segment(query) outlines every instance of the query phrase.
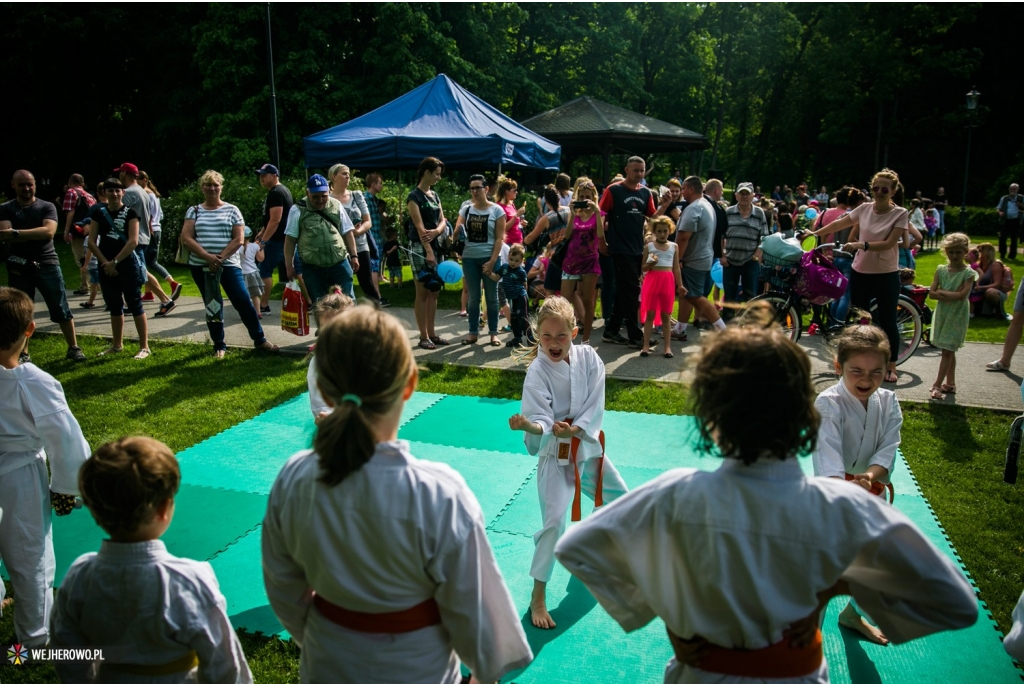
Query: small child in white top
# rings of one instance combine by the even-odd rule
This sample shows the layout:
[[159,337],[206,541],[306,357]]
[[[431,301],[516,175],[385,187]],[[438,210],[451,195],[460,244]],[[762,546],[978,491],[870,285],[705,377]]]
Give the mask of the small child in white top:
[[262,243],[252,241],[252,228],[244,226],[244,244],[238,248],[238,254],[240,258],[240,268],[250,297],[257,314],[262,318],[260,303],[264,290],[264,285],[259,273],[258,263],[264,261],[264,253]]
[[[327,323],[345,311],[352,308],[355,304],[353,300],[344,293],[340,286],[334,285],[329,288],[328,294],[320,298],[313,307],[313,313],[319,330],[325,327]],[[333,407],[325,401],[317,383],[317,372],[314,353],[315,349],[315,344],[309,348],[310,358],[307,379],[311,408],[316,424],[320,423],[322,419],[333,411]]]
[[58,592],[51,625],[51,648],[103,647],[103,661],[55,662],[61,682],[253,683],[253,679],[240,643],[228,617],[226,602],[210,564],[172,556],[160,539],[171,523],[181,478],[178,463],[172,451],[161,442],[143,435],[104,444],[84,463],[78,476],[83,498],[97,523],[111,536],[102,542],[100,551],[82,555],[70,567]]
[[671,319],[675,305],[677,295],[684,295],[686,291],[682,279],[678,252],[676,243],[669,240],[669,236],[674,234],[675,226],[668,217],[661,216],[654,219],[652,223],[653,241],[646,244],[643,251],[642,270],[645,275],[642,283],[640,303],[640,316],[644,323],[644,342],[640,357],[647,357],[650,353],[650,342],[656,317],[660,314],[664,343],[663,354],[665,358],[672,358],[671,343]]
[[78,490],[77,472],[89,453],[89,447],[78,423],[68,406],[61,383],[32,363],[19,364],[19,356],[35,329],[32,300],[24,293],[12,288],[0,287],[0,498],[4,511],[0,524],[0,557],[4,560],[16,600],[14,607],[14,629],[24,647],[43,647],[49,639],[48,626],[52,608],[55,567],[50,518],[51,504],[61,516],[72,512]]
[[[881,387],[890,355],[888,339],[882,330],[872,325],[848,327],[836,341],[834,365],[841,382],[820,393],[814,404],[821,417],[816,450],[812,456],[815,476],[844,479],[884,498],[887,489],[892,493],[889,482],[901,438],[902,414],[895,392]],[[839,615],[839,624],[861,633],[870,640],[883,645],[888,644],[888,638],[859,612],[853,601]]]

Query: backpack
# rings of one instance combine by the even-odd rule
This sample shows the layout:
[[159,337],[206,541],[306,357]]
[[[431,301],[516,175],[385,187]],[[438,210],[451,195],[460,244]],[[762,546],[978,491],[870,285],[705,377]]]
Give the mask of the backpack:
[[1004,264],[1004,269],[1003,280],[1000,289],[1002,291],[1008,293],[1012,292],[1014,285],[1014,281],[1012,271],[1010,267]]

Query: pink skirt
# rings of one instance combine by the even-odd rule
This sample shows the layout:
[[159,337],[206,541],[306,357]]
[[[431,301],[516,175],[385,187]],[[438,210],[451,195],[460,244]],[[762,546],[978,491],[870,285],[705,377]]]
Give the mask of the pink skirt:
[[[641,322],[646,321],[648,312],[665,313],[671,313],[674,309],[677,289],[674,275],[672,271],[657,271],[653,270],[647,272],[644,276],[641,292],[640,305],[640,314]],[[659,324],[660,316],[657,316],[655,323]]]

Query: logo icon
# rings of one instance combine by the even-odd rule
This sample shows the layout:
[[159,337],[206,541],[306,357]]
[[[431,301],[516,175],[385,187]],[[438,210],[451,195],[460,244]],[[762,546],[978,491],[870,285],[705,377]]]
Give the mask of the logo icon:
[[27,648],[19,644],[13,644],[8,650],[8,659],[11,664],[16,665],[23,665],[27,663],[29,656]]
[[505,143],[504,145],[504,149],[505,155],[512,155],[514,152],[514,144],[510,143]]

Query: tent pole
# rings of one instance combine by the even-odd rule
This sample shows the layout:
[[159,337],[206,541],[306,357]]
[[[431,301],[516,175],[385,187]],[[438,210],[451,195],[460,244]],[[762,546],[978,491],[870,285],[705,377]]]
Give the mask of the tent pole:
[[498,176],[500,177],[502,173],[502,164],[499,160],[498,171]]
[[266,8],[266,38],[267,44],[266,51],[268,75],[270,93],[269,100],[271,119],[271,155],[275,165],[280,169],[281,162],[280,161],[278,127],[276,104],[276,95],[274,77],[274,73],[271,38],[271,26],[270,3],[268,2]]

